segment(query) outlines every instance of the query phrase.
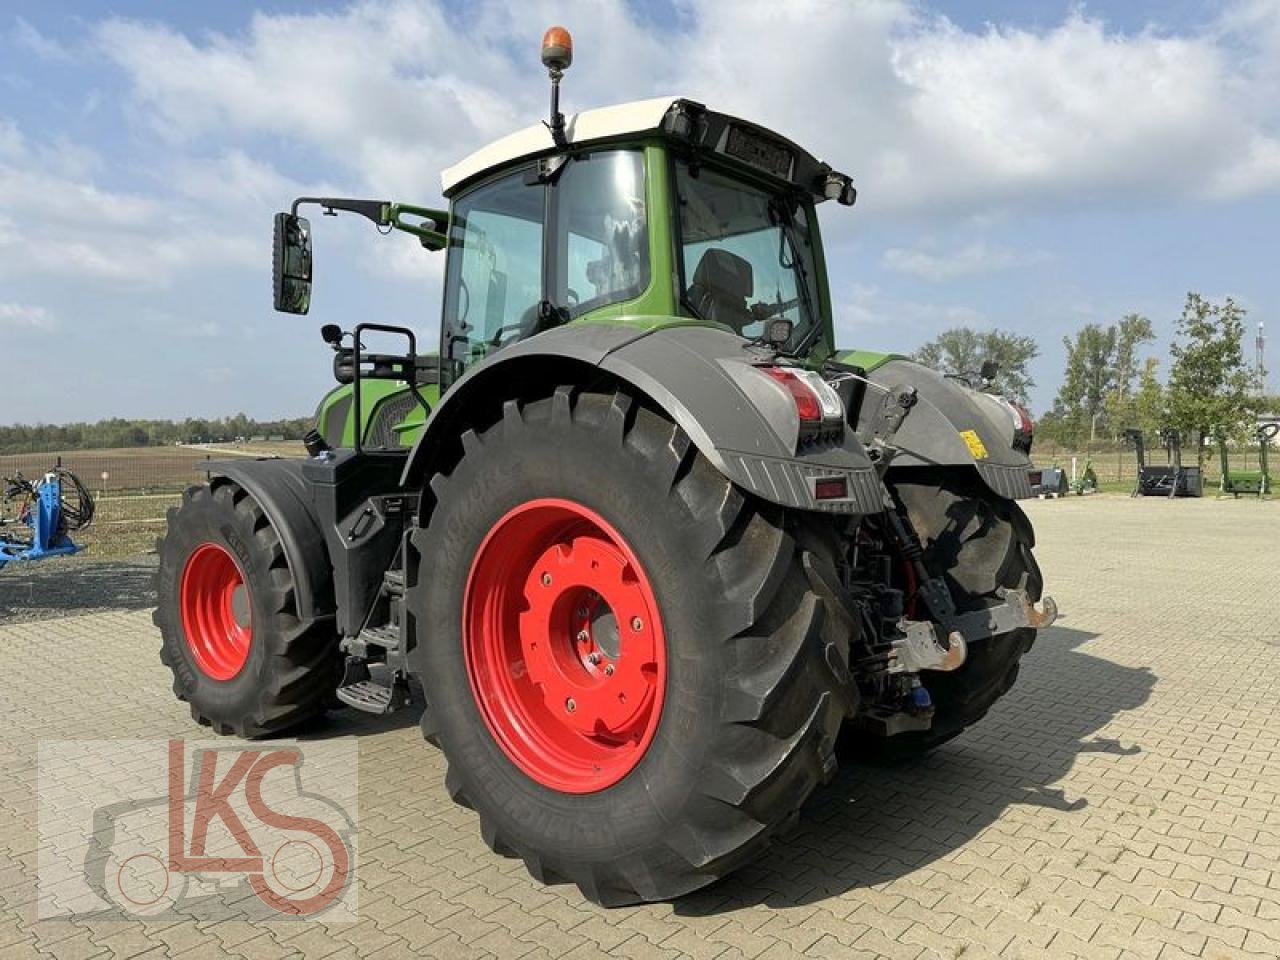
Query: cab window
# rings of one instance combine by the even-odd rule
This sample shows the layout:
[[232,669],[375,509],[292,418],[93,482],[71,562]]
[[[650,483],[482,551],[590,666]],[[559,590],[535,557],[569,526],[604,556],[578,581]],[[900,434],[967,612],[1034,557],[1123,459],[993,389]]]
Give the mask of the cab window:
[[527,185],[522,171],[476,189],[455,204],[451,227],[444,310],[446,336],[445,353],[450,360],[465,367],[505,344],[531,334],[536,327],[542,295],[542,265],[544,194],[540,185]]
[[509,344],[536,334],[548,323],[564,322],[596,308],[640,296],[650,279],[643,151],[623,148],[574,156],[549,182],[540,182],[528,166],[474,189],[455,202],[452,216],[443,313],[446,386],[465,368]]
[[644,197],[645,174],[643,153],[638,150],[612,150],[581,155],[569,163],[553,187],[556,229],[554,302],[575,317],[598,307],[639,296],[648,285],[650,273],[646,213]]

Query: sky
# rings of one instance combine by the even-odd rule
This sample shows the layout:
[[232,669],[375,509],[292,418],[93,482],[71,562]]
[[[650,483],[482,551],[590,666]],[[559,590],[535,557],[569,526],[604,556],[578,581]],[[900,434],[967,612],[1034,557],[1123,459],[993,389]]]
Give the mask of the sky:
[[1050,406],[1063,368],[1063,335],[1137,311],[1150,317],[1160,338],[1150,353],[1164,359],[1186,291],[1235,299],[1272,328],[1271,367],[1280,348],[1280,0],[1115,0],[1109,3],[712,0],[366,0],[354,2],[0,2],[0,424],[143,417],[307,415],[332,382],[320,324],[378,321],[411,325],[431,343],[438,335],[442,260],[403,235],[380,236],[361,218],[315,219],[316,284],[308,317],[273,313],[270,290],[271,216],[300,194],[362,196],[441,206],[439,171],[489,141],[544,117],[547,85],[537,52],[544,27],[560,22],[574,33],[576,59],[563,84],[566,112],[672,93],[777,129],[855,178],[858,205],[820,208],[840,347],[908,352],[950,326],[997,327],[1037,338],[1033,409]]

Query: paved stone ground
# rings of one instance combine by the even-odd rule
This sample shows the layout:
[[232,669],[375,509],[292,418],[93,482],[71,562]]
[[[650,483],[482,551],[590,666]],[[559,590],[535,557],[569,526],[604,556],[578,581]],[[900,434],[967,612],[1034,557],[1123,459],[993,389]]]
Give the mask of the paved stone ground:
[[744,958],[827,957],[1277,957],[1280,953],[1280,630],[1275,609],[1280,560],[1280,504],[1224,501],[1174,502],[1097,497],[1030,504],[1048,584],[1066,614],[1027,658],[1018,684],[981,725],[916,766],[887,770],[853,768],[811,803],[795,838],[743,873],[681,902],[605,912],[584,902],[569,887],[539,888],[516,862],[495,857],[482,845],[473,815],[447,801],[441,756],[421,741],[412,716],[396,715],[382,722],[340,714],[310,735],[359,737],[361,791],[359,924],[35,920],[37,738],[198,736],[183,707],[171,698],[147,611],[138,609],[0,626],[0,957],[416,956]]

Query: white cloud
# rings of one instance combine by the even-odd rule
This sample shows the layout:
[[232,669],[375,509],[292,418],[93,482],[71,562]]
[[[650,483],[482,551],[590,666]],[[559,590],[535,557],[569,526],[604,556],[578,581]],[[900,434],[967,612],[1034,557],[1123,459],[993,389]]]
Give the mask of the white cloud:
[[882,263],[888,269],[933,282],[947,281],[964,276],[985,274],[1043,262],[1049,258],[1049,254],[1043,250],[1021,251],[990,244],[983,240],[977,240],[951,251],[942,252],[925,245],[913,248],[892,247],[883,252]]
[[905,346],[913,339],[923,341],[944,328],[958,326],[982,328],[990,326],[990,319],[980,311],[964,305],[928,302],[894,296],[871,284],[855,284],[835,301],[834,308],[837,342],[846,343],[859,340],[861,333],[868,329],[893,331],[901,346]]
[[[101,164],[94,153],[70,142],[36,143],[25,137],[15,124],[0,117],[0,277],[20,277],[34,274],[146,286],[166,286],[184,269],[200,266],[261,263],[258,238],[229,217],[226,205],[202,207],[167,196],[150,196],[99,187],[91,177]],[[176,190],[181,178],[175,178],[169,189]]]
[[0,302],[0,328],[13,329],[24,329],[49,330],[56,328],[56,322],[45,307],[36,305]]
[[255,16],[245,35],[189,37],[163,26],[114,19],[97,27],[98,46],[130,77],[135,95],[162,134],[180,143],[206,136],[271,135],[311,148],[356,172],[367,187],[427,199],[435,195],[438,170],[489,139],[543,117],[546,91],[534,48],[545,23],[562,20],[575,32],[579,57],[564,84],[567,105],[592,105],[675,91],[750,116],[793,136],[857,177],[865,209],[969,213],[1002,205],[1148,202],[1176,195],[1232,196],[1280,187],[1280,83],[1275,63],[1280,47],[1277,4],[1260,0],[1234,6],[1208,31],[1178,36],[1158,32],[1122,33],[1079,11],[1049,29],[990,28],[971,32],[902,0],[853,4],[775,3],[770,0],[690,0],[680,8],[692,32],[682,35],[634,21],[620,0],[572,0],[511,5],[489,2],[446,15],[434,0],[367,0],[338,13]]
[[66,62],[72,59],[71,54],[63,44],[44,35],[26,20],[19,16],[15,20],[11,33],[17,44],[44,60],[58,62]]

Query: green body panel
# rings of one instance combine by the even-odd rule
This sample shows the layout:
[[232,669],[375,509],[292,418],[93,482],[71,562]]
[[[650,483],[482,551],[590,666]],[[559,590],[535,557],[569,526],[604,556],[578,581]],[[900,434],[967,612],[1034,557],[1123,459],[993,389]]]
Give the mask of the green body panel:
[[[316,428],[331,444],[341,447],[354,446],[353,389],[352,385],[339,385],[324,396],[316,412]],[[385,416],[384,408],[387,403],[409,394],[409,387],[403,381],[361,380],[361,418],[363,422],[362,440],[368,443],[371,429],[379,416]],[[421,432],[427,416],[416,400],[403,417],[396,416],[390,427],[396,437],[398,446],[411,447]],[[437,384],[423,384],[418,390],[432,407],[438,404],[440,392]]]
[[840,363],[861,368],[869,373],[891,360],[898,359],[910,359],[898,354],[890,354],[861,350],[836,351],[833,359]]

